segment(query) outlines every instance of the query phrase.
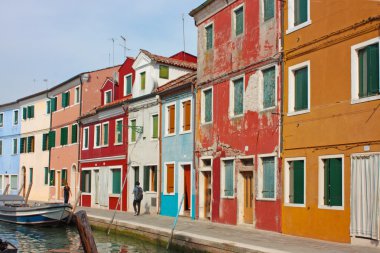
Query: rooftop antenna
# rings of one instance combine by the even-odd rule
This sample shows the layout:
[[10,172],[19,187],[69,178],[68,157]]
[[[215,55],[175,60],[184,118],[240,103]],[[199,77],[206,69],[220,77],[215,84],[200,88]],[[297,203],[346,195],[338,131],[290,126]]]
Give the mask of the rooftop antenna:
[[46,86],[46,90],[48,90],[48,79],[43,79],[44,83],[45,81]]
[[112,66],[114,66],[114,47],[115,39],[113,38],[109,39],[112,40],[112,64],[113,62]]
[[126,37],[121,36],[119,37],[123,40],[124,44],[122,45],[123,44],[118,44],[123,48],[124,52],[124,58],[128,57],[126,55],[126,51],[129,50],[130,50],[130,49],[126,47]]
[[183,46],[184,52],[186,52],[185,41],[185,25],[184,18],[184,14],[182,14],[182,18],[183,28],[182,26],[183,30]]

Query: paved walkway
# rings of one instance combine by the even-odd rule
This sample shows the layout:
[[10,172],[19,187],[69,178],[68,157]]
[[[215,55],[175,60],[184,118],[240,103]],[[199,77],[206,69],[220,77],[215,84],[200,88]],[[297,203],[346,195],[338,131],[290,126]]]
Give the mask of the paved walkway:
[[[287,252],[306,253],[324,252],[333,253],[341,252],[358,253],[379,253],[380,249],[359,246],[355,246],[348,244],[334,243],[286,235],[259,230],[243,226],[236,226],[213,223],[205,221],[193,220],[180,217],[175,230],[175,239],[182,240],[210,247],[222,247],[228,251],[243,252],[260,252],[283,253]],[[156,215],[145,215],[135,216],[131,213],[117,212],[114,223],[132,230],[145,231],[151,234],[155,233],[166,236],[170,235],[170,230],[175,218]],[[99,209],[81,207],[76,210],[85,210],[90,220],[104,223],[111,220],[113,212]],[[213,251],[218,253],[218,250]]]

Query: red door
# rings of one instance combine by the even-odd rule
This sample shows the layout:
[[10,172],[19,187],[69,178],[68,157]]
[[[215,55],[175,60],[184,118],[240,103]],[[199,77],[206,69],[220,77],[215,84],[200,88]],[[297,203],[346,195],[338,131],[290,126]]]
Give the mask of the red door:
[[191,202],[191,183],[190,185],[191,179],[191,174],[190,165],[185,165],[184,168],[184,191],[185,197],[184,202],[184,210],[190,210]]

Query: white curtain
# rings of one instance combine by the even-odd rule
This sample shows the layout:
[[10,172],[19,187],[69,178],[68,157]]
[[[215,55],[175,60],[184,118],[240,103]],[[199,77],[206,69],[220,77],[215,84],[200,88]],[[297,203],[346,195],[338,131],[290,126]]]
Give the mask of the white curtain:
[[351,217],[350,232],[351,236],[359,236],[379,240],[379,211],[380,179],[380,154],[370,154],[366,155],[362,155],[352,156],[351,161]]
[[103,167],[99,169],[99,205],[106,207],[108,207],[108,201],[109,203],[108,194],[108,183],[109,171],[108,167]]

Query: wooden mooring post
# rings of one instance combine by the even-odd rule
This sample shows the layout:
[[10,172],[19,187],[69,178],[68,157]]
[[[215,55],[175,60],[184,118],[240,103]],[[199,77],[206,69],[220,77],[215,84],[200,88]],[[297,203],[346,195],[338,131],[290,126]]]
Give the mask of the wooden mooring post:
[[82,246],[85,253],[98,253],[95,241],[93,236],[92,233],[91,227],[88,220],[86,212],[83,210],[81,210],[76,213],[75,213],[73,217],[74,217],[75,223],[80,236]]
[[3,193],[3,195],[7,195],[8,193],[8,189],[9,191],[10,184],[7,184],[5,189]]
[[28,189],[25,199],[25,204],[27,204],[29,197],[32,186],[32,183],[30,183]]
[[67,224],[70,224],[75,211],[80,199],[81,195],[82,192],[80,191],[78,191],[75,201],[73,208],[67,220]]

